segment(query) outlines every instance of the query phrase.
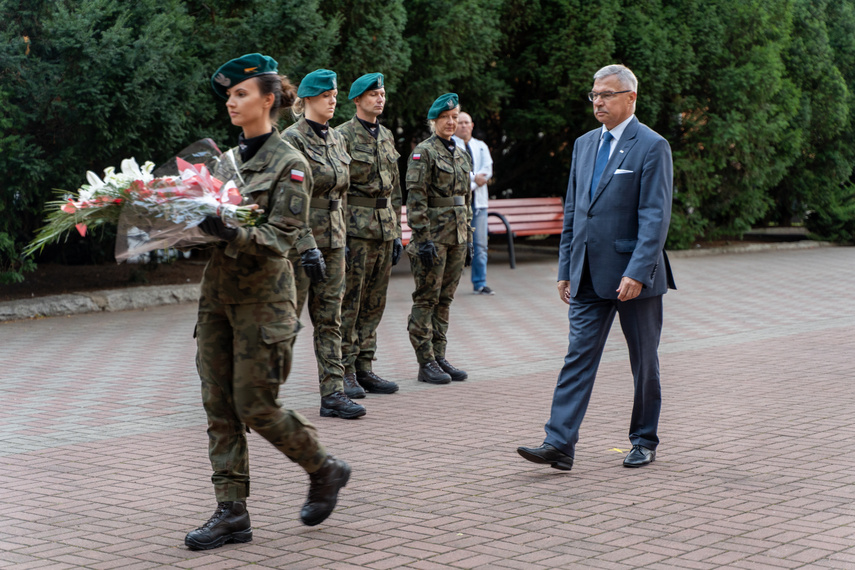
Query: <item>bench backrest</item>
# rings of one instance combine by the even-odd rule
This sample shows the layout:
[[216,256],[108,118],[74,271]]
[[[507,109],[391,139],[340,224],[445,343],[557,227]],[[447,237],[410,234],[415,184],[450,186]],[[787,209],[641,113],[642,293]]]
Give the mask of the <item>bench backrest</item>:
[[[559,197],[539,197],[537,198],[503,199],[488,200],[488,213],[501,213],[508,221],[515,236],[521,236],[551,234],[560,234],[563,226],[563,200]],[[491,215],[488,219],[488,232],[495,234],[506,233],[506,228],[500,219]],[[403,244],[408,243],[412,233],[407,223],[406,206],[402,206],[402,222]]]

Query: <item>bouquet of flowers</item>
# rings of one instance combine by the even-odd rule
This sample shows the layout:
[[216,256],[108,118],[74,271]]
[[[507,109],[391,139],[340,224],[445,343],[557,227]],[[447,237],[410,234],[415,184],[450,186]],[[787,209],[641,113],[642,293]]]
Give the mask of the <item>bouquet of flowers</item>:
[[[146,162],[141,168],[133,158],[122,160],[120,173],[111,167],[105,169],[103,179],[91,171],[87,172],[87,182],[75,193],[62,193],[62,199],[47,203],[47,224],[42,227],[24,252],[29,255],[44,248],[47,244],[59,241],[74,229],[83,237],[89,228],[107,224],[118,227],[115,256],[119,262],[152,250],[199,245],[218,239],[202,233],[197,226],[208,216],[220,216],[227,226],[254,225],[263,212],[255,205],[241,206],[243,198],[232,180],[224,183],[212,176],[206,164],[192,164],[179,157],[175,157],[175,166],[166,170],[178,171],[174,175],[155,176],[154,163]],[[211,140],[209,145],[216,149]]]

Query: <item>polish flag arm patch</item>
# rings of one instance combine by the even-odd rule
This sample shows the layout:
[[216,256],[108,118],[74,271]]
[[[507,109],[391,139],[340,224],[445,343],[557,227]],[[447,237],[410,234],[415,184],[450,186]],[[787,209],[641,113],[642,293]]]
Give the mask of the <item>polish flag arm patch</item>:
[[415,153],[417,154],[413,154],[413,160],[420,160],[421,156],[419,153]]
[[292,169],[290,173],[291,180],[301,182],[304,180],[304,172],[299,170],[293,169]]

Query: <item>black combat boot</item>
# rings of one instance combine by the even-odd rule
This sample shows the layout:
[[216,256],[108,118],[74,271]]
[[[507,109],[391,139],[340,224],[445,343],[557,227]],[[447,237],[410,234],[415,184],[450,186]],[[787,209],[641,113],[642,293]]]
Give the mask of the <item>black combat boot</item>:
[[364,388],[357,383],[357,375],[354,373],[348,373],[344,375],[343,385],[344,383],[344,392],[351,400],[356,399],[365,398],[366,394]]
[[345,419],[354,419],[366,415],[366,409],[362,406],[353,402],[346,396],[344,392],[335,392],[327,396],[321,398],[320,416],[325,417],[339,417]]
[[373,371],[356,371],[356,379],[361,386],[366,391],[370,393],[387,394],[391,394],[396,392],[400,389],[397,384],[393,382],[385,380],[376,375]]
[[252,541],[252,529],[245,501],[228,501],[226,502],[219,502],[216,510],[209,520],[202,526],[188,533],[185,538],[185,545],[192,550],[206,550],[216,548],[230,542],[239,543],[246,543]]
[[468,378],[468,374],[464,371],[455,367],[448,362],[444,357],[438,357],[436,361],[440,368],[450,376],[452,381],[463,381]]
[[351,473],[351,468],[347,463],[328,455],[321,467],[318,471],[309,474],[310,484],[307,501],[302,508],[300,515],[301,520],[305,525],[314,526],[324,521],[332,512],[336,506],[339,490],[347,484]]
[[440,368],[436,361],[431,361],[424,364],[420,365],[418,376],[418,381],[436,384],[446,384],[451,383],[452,377]]

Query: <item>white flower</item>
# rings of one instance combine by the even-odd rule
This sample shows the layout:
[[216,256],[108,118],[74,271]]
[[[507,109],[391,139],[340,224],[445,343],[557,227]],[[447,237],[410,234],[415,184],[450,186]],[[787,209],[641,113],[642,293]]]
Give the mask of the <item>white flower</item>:
[[144,163],[141,169],[142,176],[142,180],[147,183],[153,181],[154,177],[152,173],[155,167],[155,165],[152,161],[148,161]]
[[79,190],[77,198],[79,202],[87,202],[91,200],[94,194],[94,190],[90,187],[84,187]]
[[105,184],[95,173],[91,171],[87,171],[86,175],[89,186],[91,189],[95,189],[99,188]]
[[121,163],[122,174],[135,180],[141,180],[143,176],[139,166],[133,157],[129,159],[123,159]]

